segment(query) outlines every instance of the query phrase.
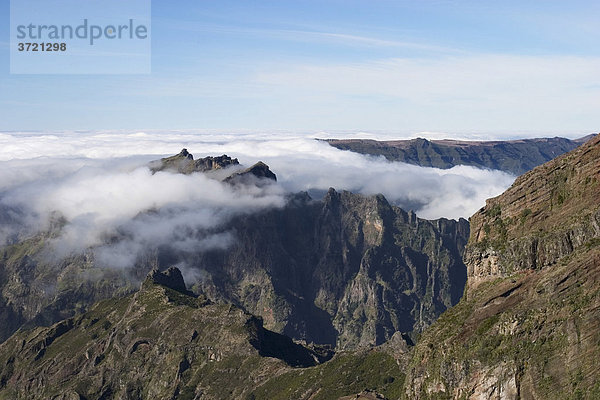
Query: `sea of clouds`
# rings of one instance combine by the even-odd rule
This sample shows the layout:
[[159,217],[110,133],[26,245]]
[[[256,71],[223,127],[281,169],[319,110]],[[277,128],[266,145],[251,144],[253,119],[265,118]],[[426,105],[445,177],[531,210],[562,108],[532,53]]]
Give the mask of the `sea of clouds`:
[[[94,246],[97,259],[104,265],[129,266],[150,247],[168,245],[180,251],[227,247],[234,239],[232,232],[219,231],[219,227],[236,215],[284,205],[286,193],[304,190],[317,195],[332,187],[338,190],[349,190],[367,195],[383,193],[389,201],[428,219],[468,217],[485,204],[485,199],[500,194],[514,181],[514,177],[504,172],[460,166],[445,170],[420,167],[340,150],[314,139],[315,135],[271,134],[237,134],[178,132],[98,132],[0,133],[0,241],[14,240],[48,228],[60,216],[67,222],[60,235],[52,240],[55,256],[60,257]],[[151,173],[147,166],[150,161],[177,153],[184,147],[197,158],[227,154],[248,166],[260,160],[268,164],[278,178],[277,184],[259,186],[229,186],[202,174],[183,175],[167,172]]]

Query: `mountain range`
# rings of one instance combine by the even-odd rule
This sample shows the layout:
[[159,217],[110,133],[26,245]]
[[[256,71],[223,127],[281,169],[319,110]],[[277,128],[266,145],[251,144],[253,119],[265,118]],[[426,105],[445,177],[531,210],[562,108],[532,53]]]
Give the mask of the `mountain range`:
[[[424,220],[388,203],[382,195],[368,197],[330,189],[322,200],[314,200],[305,192],[288,195],[285,207],[238,215],[210,233],[233,233],[234,241],[223,249],[181,251],[170,246],[151,247],[138,262],[126,271],[97,266],[92,249],[78,254],[72,254],[59,262],[48,256],[48,242],[59,234],[66,221],[55,224],[54,229],[4,248],[0,265],[1,311],[1,338],[5,339],[21,326],[30,327],[49,324],[82,311],[98,300],[131,292],[148,271],[154,268],[164,269],[174,265],[183,265],[196,276],[202,276],[191,285],[214,300],[234,304],[264,319],[265,327],[303,341],[329,345],[342,349],[377,345],[383,343],[398,331],[409,337],[418,334],[448,308],[457,303],[462,294],[466,280],[466,270],[462,257],[469,233],[467,220]],[[277,179],[264,163],[259,162],[246,169],[225,155],[196,160],[184,149],[180,154],[149,164],[154,173],[168,169],[172,173],[212,173],[226,185],[267,185]],[[109,240],[117,242],[122,239],[117,235]]]
[[[330,189],[321,201],[304,193],[289,194],[285,206],[237,216],[218,229],[234,233],[234,242],[229,248],[183,253],[168,247],[153,249],[128,274],[100,269],[88,251],[55,264],[45,258],[45,242],[62,229],[59,220],[52,230],[3,248],[0,281],[2,288],[1,315],[5,342],[0,345],[0,398],[66,399],[153,398],[178,399],[376,399],[594,399],[600,397],[600,379],[595,363],[600,353],[600,136],[595,136],[581,146],[521,175],[505,193],[491,200],[468,220],[425,220],[389,204],[383,196],[366,196]],[[246,169],[224,155],[199,162],[185,152],[151,164],[149,168],[174,173],[209,173],[227,185],[269,185],[277,179],[263,162]],[[187,288],[174,264],[199,272]]]

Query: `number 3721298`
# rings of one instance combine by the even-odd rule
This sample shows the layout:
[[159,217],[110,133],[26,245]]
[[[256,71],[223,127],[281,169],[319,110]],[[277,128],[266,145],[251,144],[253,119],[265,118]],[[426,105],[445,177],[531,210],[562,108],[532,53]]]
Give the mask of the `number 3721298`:
[[35,52],[40,51],[44,52],[45,51],[49,52],[53,51],[56,52],[61,51],[63,52],[67,50],[67,46],[66,43],[24,43],[20,42],[22,43],[18,43],[18,51],[33,51]]

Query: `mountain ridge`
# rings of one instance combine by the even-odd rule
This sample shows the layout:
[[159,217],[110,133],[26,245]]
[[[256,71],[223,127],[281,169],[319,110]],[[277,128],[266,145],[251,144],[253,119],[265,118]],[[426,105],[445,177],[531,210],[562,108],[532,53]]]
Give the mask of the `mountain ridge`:
[[465,254],[468,276],[466,294],[457,305],[441,316],[424,334],[415,347],[407,374],[406,397],[412,399],[521,399],[566,398],[596,399],[600,396],[599,376],[595,362],[600,356],[600,191],[600,137],[594,137],[582,146],[523,175],[504,193],[492,199],[471,218],[472,230]]
[[264,329],[261,320],[232,305],[212,303],[203,295],[193,296],[186,290],[179,270],[173,268],[165,272],[152,271],[136,293],[120,298],[114,298],[98,303],[87,312],[59,322],[51,327],[20,331],[0,346],[0,398],[22,399],[121,398],[129,399],[148,398],[210,398],[243,398],[246,393],[273,375],[297,367],[312,366],[331,358],[331,352],[325,349],[313,350],[293,342],[289,338]]
[[413,139],[380,141],[369,139],[323,139],[330,145],[342,150],[347,150],[367,155],[383,156],[390,161],[397,161],[427,167],[433,167],[447,169],[459,165],[468,165],[483,168],[501,170],[516,175],[520,175],[545,162],[574,149],[597,134],[591,134],[578,139],[568,139],[559,137],[549,138],[521,139],[502,141],[470,141],[446,139],[442,140],[431,140],[420,138]]

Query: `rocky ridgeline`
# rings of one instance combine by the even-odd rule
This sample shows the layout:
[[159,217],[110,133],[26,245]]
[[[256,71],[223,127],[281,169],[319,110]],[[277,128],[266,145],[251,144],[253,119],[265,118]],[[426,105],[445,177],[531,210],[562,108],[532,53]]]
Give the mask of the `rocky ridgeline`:
[[223,229],[235,231],[236,239],[227,250],[195,254],[186,259],[173,259],[177,254],[162,256],[206,272],[206,277],[197,285],[210,296],[238,304],[253,313],[262,316],[268,328],[308,342],[324,343],[347,349],[379,345],[399,331],[408,334],[416,334],[426,328],[445,310],[459,301],[466,281],[466,269],[462,261],[463,250],[469,233],[467,220],[424,220],[391,205],[381,195],[369,197],[330,189],[323,200],[313,200],[304,192],[290,197],[285,207],[235,218]]
[[468,165],[478,167],[505,171],[515,175],[520,175],[577,147],[595,135],[590,135],[574,140],[559,137],[512,140],[506,141],[470,141],[448,140],[429,140],[421,138],[406,140],[380,141],[364,139],[332,139],[326,140],[330,145],[343,150],[348,150],[363,154],[382,156],[391,161],[398,161],[426,167],[433,167],[445,169],[460,165]]
[[[213,233],[228,233],[235,238],[226,250],[202,250],[181,252],[164,245],[150,250],[127,270],[103,269],[96,266],[92,251],[75,254],[59,261],[48,258],[45,244],[49,238],[59,234],[61,227],[2,249],[0,261],[0,339],[4,340],[20,327],[46,326],[81,312],[98,300],[130,293],[149,271],[182,263],[203,278],[193,283],[193,290],[205,293],[212,299],[235,304],[264,319],[266,327],[299,340],[349,349],[379,345],[400,331],[409,340],[428,326],[445,310],[459,301],[466,281],[466,269],[461,259],[470,230],[466,220],[424,220],[391,205],[381,195],[367,197],[331,189],[323,200],[314,200],[307,193],[290,194],[286,206],[236,216],[223,226],[215,227]],[[222,155],[197,164],[205,166],[220,159],[216,172],[230,184],[265,184],[277,179],[266,164],[259,162],[247,169],[236,168],[234,160]],[[195,164],[191,155],[185,150],[161,163],[166,168],[176,160]]]
[[265,182],[263,179],[266,179],[266,182],[273,181],[277,181],[276,176],[265,163],[260,161],[255,164],[243,170],[236,172],[224,179],[224,182],[234,184],[255,184],[260,185],[261,182]]
[[160,272],[158,268],[156,268],[149,272],[148,275],[142,284],[142,289],[145,285],[152,284],[157,285],[161,285],[182,293],[193,297],[195,296],[193,292],[187,290],[183,277],[180,270],[175,267],[169,267],[165,272]]
[[166,170],[169,171],[173,171],[185,174],[190,174],[196,172],[205,172],[229,167],[239,165],[237,158],[233,159],[226,155],[215,157],[210,156],[196,160],[194,160],[194,157],[184,148],[179,154],[151,162],[150,167],[153,173]]
[[188,174],[221,170],[233,167],[230,174],[222,178],[223,181],[234,184],[258,184],[262,178],[270,180],[276,181],[276,176],[269,168],[266,164],[260,161],[245,169],[235,168],[240,166],[238,159],[224,155],[215,157],[209,156],[197,160],[184,148],[179,154],[151,162],[149,167],[153,173],[161,171],[170,171],[184,174]]

